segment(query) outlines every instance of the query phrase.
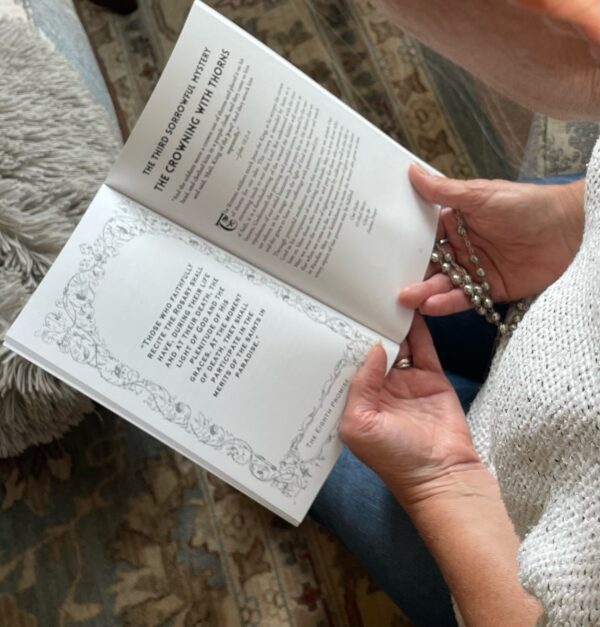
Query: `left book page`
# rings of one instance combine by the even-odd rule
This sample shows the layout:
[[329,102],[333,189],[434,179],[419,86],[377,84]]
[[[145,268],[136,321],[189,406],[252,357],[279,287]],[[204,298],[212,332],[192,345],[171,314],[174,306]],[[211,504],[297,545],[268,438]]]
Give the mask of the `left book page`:
[[[295,525],[302,520],[339,454],[337,424],[343,408],[350,379],[377,335],[103,185],[70,240],[6,336],[6,345],[197,462]],[[390,364],[398,347],[383,339]]]

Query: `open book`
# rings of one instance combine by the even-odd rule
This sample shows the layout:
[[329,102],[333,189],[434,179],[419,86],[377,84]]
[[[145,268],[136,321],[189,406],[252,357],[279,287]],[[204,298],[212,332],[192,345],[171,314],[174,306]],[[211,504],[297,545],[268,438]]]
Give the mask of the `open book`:
[[414,157],[265,46],[200,2],[196,2],[158,85],[119,158],[63,251],[8,333],[7,346],[176,449],[294,524],[301,522],[341,450],[337,430],[351,378],[376,339],[382,341],[391,367],[413,316],[395,302],[399,287],[422,279],[432,249],[438,210],[419,199],[405,174]]

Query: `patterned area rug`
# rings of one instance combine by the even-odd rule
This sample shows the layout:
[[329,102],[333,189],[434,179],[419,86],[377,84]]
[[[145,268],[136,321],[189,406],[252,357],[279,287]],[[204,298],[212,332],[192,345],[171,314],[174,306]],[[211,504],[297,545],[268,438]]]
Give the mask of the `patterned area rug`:
[[[198,626],[401,627],[409,624],[398,608],[376,587],[342,547],[309,520],[296,530],[140,431],[100,409],[58,443],[30,449],[18,458],[0,461],[0,538],[0,624],[12,627],[63,626],[193,627]],[[281,53],[400,142],[449,175],[517,177],[530,136],[531,115],[495,96],[391,26],[369,0],[335,2],[326,0],[213,0],[209,3]],[[129,17],[114,16],[83,0],[76,3],[116,102],[122,128],[131,130],[164,66],[192,0],[140,0],[141,8]],[[536,152],[528,160],[531,175],[545,173],[549,162],[556,172],[579,168],[585,156],[587,135],[579,130],[568,133],[554,131],[549,142],[547,121],[536,121]]]
[[[493,94],[451,64],[420,45],[391,24],[370,0],[334,2],[330,0],[208,0],[209,4],[281,54],[392,137],[445,173],[461,177],[477,175],[513,177],[520,164],[532,116],[527,112]],[[132,129],[167,60],[191,4],[191,0],[151,0],[141,3],[140,10],[126,18],[111,16],[85,1],[79,0],[76,4],[103,66],[116,100],[123,129]]]
[[[448,176],[516,179],[561,175],[584,171],[600,129],[599,123],[579,123],[556,121],[530,112],[494,92],[448,61],[421,45],[392,24],[373,0],[206,0],[209,4],[281,54],[360,113],[378,127]],[[193,0],[143,0],[138,11],[126,18],[107,14],[85,0],[75,1],[113,94],[124,135],[134,126],[168,58]]]

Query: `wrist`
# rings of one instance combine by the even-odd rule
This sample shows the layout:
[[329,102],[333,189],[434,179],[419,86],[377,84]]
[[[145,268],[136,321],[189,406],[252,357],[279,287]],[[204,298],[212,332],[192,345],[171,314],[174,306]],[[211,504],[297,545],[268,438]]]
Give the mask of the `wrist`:
[[421,498],[407,505],[406,510],[439,567],[452,593],[465,624],[476,626],[489,624],[489,616],[495,616],[498,625],[533,625],[540,612],[540,606],[520,585],[518,577],[517,555],[519,541],[502,500],[498,483],[491,473],[481,465],[479,468],[455,469],[442,479],[434,480],[421,494]]
[[429,509],[437,509],[441,507],[468,500],[473,501],[491,494],[495,497],[498,493],[497,481],[475,454],[473,461],[453,465],[438,471],[422,481],[413,483],[409,486],[397,482],[389,485],[392,491],[405,510],[412,516],[425,514]]
[[556,195],[566,228],[563,231],[563,236],[569,248],[574,255],[580,247],[584,226],[585,178],[569,184],[555,186],[557,193]]

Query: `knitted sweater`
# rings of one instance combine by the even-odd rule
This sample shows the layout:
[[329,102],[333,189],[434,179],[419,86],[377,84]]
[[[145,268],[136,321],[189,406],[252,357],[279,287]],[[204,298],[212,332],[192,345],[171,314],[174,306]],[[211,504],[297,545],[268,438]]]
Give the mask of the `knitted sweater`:
[[589,165],[586,187],[586,221],[582,245],[573,262],[563,276],[540,295],[532,305],[512,337],[501,345],[494,359],[489,377],[474,403],[468,417],[476,447],[485,462],[496,476],[507,508],[521,541],[518,557],[520,577],[524,587],[540,600],[545,611],[539,625],[568,626],[600,626],[600,140]]

